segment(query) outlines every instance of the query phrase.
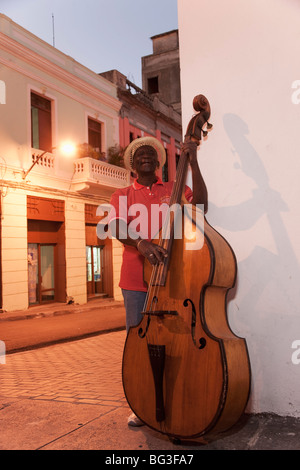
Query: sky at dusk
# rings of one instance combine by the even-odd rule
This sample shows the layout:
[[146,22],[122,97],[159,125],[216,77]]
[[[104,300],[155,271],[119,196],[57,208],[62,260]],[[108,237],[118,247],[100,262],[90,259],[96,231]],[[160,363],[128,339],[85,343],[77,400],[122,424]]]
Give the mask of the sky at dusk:
[[29,31],[93,71],[98,73],[113,69],[117,69],[137,85],[141,87],[141,57],[152,54],[152,44],[151,37],[178,28],[177,7],[177,0],[41,0],[0,0],[0,13],[2,13]]

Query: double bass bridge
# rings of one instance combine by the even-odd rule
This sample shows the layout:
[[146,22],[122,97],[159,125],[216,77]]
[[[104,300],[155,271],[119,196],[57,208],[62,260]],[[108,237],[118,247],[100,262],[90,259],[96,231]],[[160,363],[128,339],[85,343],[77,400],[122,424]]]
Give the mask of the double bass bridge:
[[160,316],[162,317],[166,315],[173,316],[177,316],[178,314],[178,312],[174,310],[153,310],[155,311],[150,310],[148,311],[143,311],[140,313],[144,315],[155,316]]

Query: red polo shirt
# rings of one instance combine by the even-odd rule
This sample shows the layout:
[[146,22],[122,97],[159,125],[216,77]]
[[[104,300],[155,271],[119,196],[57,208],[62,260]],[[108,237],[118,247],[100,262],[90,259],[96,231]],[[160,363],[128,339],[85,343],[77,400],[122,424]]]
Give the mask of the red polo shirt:
[[[156,218],[158,206],[165,204],[169,205],[173,182],[164,183],[158,178],[151,188],[140,184],[135,180],[131,186],[118,190],[113,194],[110,202],[116,211],[109,216],[109,222],[116,219],[123,219],[138,233],[140,237],[150,241],[161,227],[163,217]],[[147,286],[143,279],[143,268],[144,258],[135,247],[124,245],[120,281],[119,286],[125,290],[147,291]],[[186,185],[185,194],[186,199],[190,202],[193,196],[190,188]]]

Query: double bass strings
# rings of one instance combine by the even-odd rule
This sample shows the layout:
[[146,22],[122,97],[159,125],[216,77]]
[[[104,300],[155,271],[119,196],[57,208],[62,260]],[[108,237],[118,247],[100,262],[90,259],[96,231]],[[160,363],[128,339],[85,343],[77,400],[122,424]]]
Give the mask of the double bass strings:
[[[152,269],[148,289],[144,305],[144,311],[148,311],[149,315],[153,314],[156,310],[158,295],[161,286],[163,271],[167,260],[157,265],[153,265]],[[176,203],[180,202],[187,165],[187,159],[186,155],[181,155],[178,166],[170,200],[170,206]],[[168,251],[168,256],[170,256],[171,243],[174,236],[175,219],[174,212],[168,211],[166,219],[159,238],[158,245],[164,248]]]

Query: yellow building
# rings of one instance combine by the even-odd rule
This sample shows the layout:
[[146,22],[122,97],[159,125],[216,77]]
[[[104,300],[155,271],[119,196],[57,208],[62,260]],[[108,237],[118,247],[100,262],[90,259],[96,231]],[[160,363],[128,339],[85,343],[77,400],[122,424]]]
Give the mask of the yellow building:
[[[89,297],[104,294],[121,301],[121,294],[118,286],[121,246],[116,240],[99,240],[95,232],[99,218],[96,213],[98,205],[109,201],[114,189],[129,185],[129,175],[127,170],[108,164],[103,157],[109,148],[119,143],[119,111],[121,104],[117,98],[116,86],[19,26],[4,15],[0,14],[0,166],[1,202],[1,306],[4,311],[23,309],[31,305],[47,302],[68,302],[85,303]],[[62,144],[69,142],[81,147],[81,152],[71,158],[64,155]]]

